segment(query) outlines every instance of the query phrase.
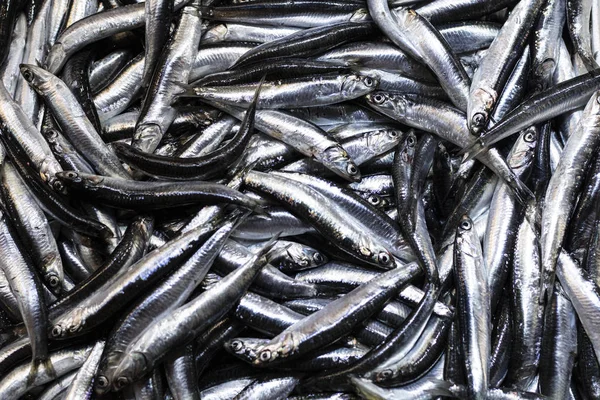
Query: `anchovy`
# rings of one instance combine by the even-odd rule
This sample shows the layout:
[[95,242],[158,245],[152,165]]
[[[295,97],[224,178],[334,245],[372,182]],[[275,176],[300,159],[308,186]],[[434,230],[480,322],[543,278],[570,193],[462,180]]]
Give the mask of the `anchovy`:
[[104,143],[93,125],[87,117],[77,100],[63,81],[39,67],[31,65],[21,65],[21,72],[24,77],[45,100],[65,132],[69,135],[71,141],[98,172],[111,176],[129,179],[130,176],[120,163],[113,151]]
[[[261,87],[261,93],[257,104],[257,108],[282,108],[327,105],[353,99],[368,94],[378,86],[378,80],[365,75],[353,74],[348,75],[328,74],[314,77],[298,78],[274,82],[270,81],[264,82]],[[212,87],[205,84],[201,86],[193,86],[184,92],[182,96],[198,97],[205,100],[238,106],[248,106],[251,102],[257,89],[257,84],[249,84]]]
[[[177,344],[184,344],[194,338],[194,331],[205,329],[209,324],[220,319],[247,289],[261,268],[265,265],[264,252],[268,251],[273,242],[267,242],[261,252],[257,254],[243,267],[232,273],[219,282],[213,287],[186,304],[176,309],[169,315],[155,321],[127,348],[126,353],[115,371],[116,380],[113,387],[118,390],[123,388],[126,384],[140,378],[160,359],[164,356],[167,350]],[[227,303],[229,307],[222,307]]]
[[458,283],[458,323],[462,341],[461,345],[467,381],[468,398],[479,399],[485,399],[489,380],[489,361],[491,342],[491,331],[490,296],[486,273],[487,269],[483,256],[479,240],[474,232],[473,222],[467,217],[463,217],[457,229],[455,244],[455,278]]
[[589,73],[562,82],[527,99],[509,113],[498,123],[492,128],[482,133],[476,141],[464,148],[463,152],[472,158],[491,145],[525,128],[547,120],[585,105],[592,94],[596,92],[600,86],[600,68]]
[[580,189],[582,183],[584,172],[589,164],[591,155],[598,146],[597,140],[600,127],[600,93],[596,92],[588,102],[577,131],[570,137],[561,155],[560,162],[550,180],[543,205],[541,225],[541,258],[543,269],[542,284],[542,295],[546,301],[550,298],[555,275],[555,269],[560,247],[565,238],[566,228],[570,215],[570,211],[574,208],[573,202]]

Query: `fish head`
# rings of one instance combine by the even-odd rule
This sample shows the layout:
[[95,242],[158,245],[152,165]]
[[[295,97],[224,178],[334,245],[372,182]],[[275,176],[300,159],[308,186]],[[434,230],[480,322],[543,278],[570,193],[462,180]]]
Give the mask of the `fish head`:
[[286,358],[294,354],[297,350],[299,345],[298,340],[294,332],[286,332],[284,331],[278,336],[260,347],[257,352],[258,358],[252,363],[258,366],[267,365],[277,360]]
[[355,182],[360,180],[361,175],[358,167],[343,148],[338,145],[336,146],[332,146],[323,151],[320,157],[320,162],[333,172],[342,177],[350,181]]
[[202,39],[202,43],[214,43],[223,41],[226,39],[228,32],[228,28],[226,24],[222,23],[214,26],[207,30]]
[[369,379],[375,383],[379,383],[388,381],[389,380],[394,378],[394,371],[391,369],[385,369],[381,370],[378,370],[372,371],[364,375],[363,374],[363,378]]
[[62,264],[60,258],[55,254],[51,254],[43,259],[44,281],[50,286],[50,290],[56,294],[61,294],[63,287],[64,276],[62,268]]
[[492,90],[487,90],[483,88],[476,88],[471,94],[469,99],[468,114],[468,127],[472,134],[479,135],[484,130],[488,123],[491,112],[497,101],[497,93]]
[[381,91],[376,91],[365,96],[368,104],[378,111],[395,119],[402,119],[406,118],[411,104],[411,100],[409,96]]
[[51,85],[52,79],[56,77],[44,69],[40,67],[30,64],[20,64],[20,70],[23,77],[28,83],[36,92],[40,94],[47,88]]
[[468,215],[464,215],[459,222],[456,230],[455,247],[462,257],[474,259],[478,258],[480,251],[477,246],[480,246],[475,224]]
[[69,187],[81,185],[88,187],[93,187],[99,185],[105,180],[104,176],[87,174],[74,171],[64,171],[56,173],[56,177],[59,179]]
[[391,269],[395,267],[395,261],[391,252],[381,245],[372,240],[372,236],[367,232],[360,237],[357,243],[358,245],[358,252],[365,261],[384,269]]
[[119,391],[142,377],[149,372],[151,368],[150,364],[142,352],[131,351],[125,355],[119,364],[114,373],[115,378],[112,385],[114,391]]
[[287,256],[285,262],[291,268],[312,268],[323,264],[327,261],[326,257],[316,250],[308,246],[303,245],[299,243],[290,243],[286,248],[286,252]]
[[513,171],[518,172],[531,166],[534,159],[539,136],[539,129],[535,126],[531,126],[524,130],[519,136],[507,158],[507,162]]
[[555,58],[547,58],[536,65],[533,72],[535,85],[534,90],[537,92],[545,90],[547,87],[547,82],[551,82],[551,79],[554,73],[557,64]]
[[350,74],[345,77],[343,82],[341,91],[345,97],[350,98],[356,97],[356,93],[364,94],[369,93],[373,91],[378,87],[379,83],[379,79],[376,75],[372,74],[363,74],[358,73],[354,74]]
[[253,364],[258,359],[258,355],[261,348],[268,343],[268,339],[248,338],[236,338],[227,341],[224,343],[224,347],[228,352],[237,357],[249,363]]
[[77,186],[81,185],[83,182],[83,178],[81,174],[75,171],[63,171],[55,173],[55,177],[63,184],[70,187]]
[[415,132],[412,130],[405,135],[403,139],[400,143],[398,147],[398,161],[404,164],[409,165],[413,163],[417,145],[417,138]]
[[368,132],[363,135],[366,140],[366,145],[371,153],[375,155],[380,155],[386,152],[391,149],[400,142],[402,135],[402,131],[395,129],[382,129],[374,131]]

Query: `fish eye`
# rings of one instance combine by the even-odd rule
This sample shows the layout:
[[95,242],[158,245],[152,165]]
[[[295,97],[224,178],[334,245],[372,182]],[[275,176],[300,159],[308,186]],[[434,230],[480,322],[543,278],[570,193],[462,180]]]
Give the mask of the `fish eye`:
[[464,230],[469,230],[473,227],[472,226],[471,222],[467,220],[463,220],[460,224],[460,228]]
[[58,132],[54,129],[49,129],[46,134],[48,138],[52,138],[53,139],[58,137]]
[[472,125],[473,125],[477,127],[481,127],[485,124],[486,118],[486,116],[482,113],[477,113],[473,116],[472,121]]
[[379,381],[383,381],[391,379],[393,375],[393,373],[391,370],[387,369],[382,371],[377,374],[377,380]]
[[525,134],[524,139],[525,141],[529,143],[531,143],[535,141],[535,135],[530,131],[529,131]]
[[346,169],[346,172],[350,175],[355,175],[358,173],[358,169],[354,164],[350,163],[350,165],[349,163]]
[[378,259],[379,263],[383,265],[388,265],[391,261],[391,257],[385,252],[381,252],[380,254],[379,252]]
[[22,75],[27,82],[31,82],[33,80],[33,76],[32,72],[28,69],[24,69],[22,72]]
[[269,361],[271,358],[271,351],[269,350],[263,350],[260,354],[260,360],[264,362]]
[[128,385],[129,381],[127,377],[122,376],[118,378],[116,382],[116,387],[120,389],[123,388]]
[[389,133],[391,137],[396,138],[398,136],[398,132],[394,130],[391,130]]
[[60,337],[62,334],[63,330],[61,326],[62,325],[55,325],[52,327],[51,334],[52,336],[56,338]]
[[96,382],[97,382],[97,386],[101,388],[105,388],[108,387],[109,383],[107,378],[105,376],[101,375],[97,377]]
[[60,279],[54,274],[48,274],[47,279],[48,284],[53,288],[57,287],[59,285],[60,281]]
[[64,184],[59,180],[55,180],[52,184],[52,186],[55,191],[62,192],[65,188]]
[[374,85],[374,82],[372,78],[368,77],[364,77],[363,80],[364,84],[368,87],[370,87]]
[[410,147],[414,147],[416,143],[416,138],[412,135],[410,135],[407,140],[407,145]]
[[383,94],[377,93],[379,94],[376,94],[371,97],[374,103],[379,104],[383,104],[385,100],[385,96]]
[[371,204],[376,206],[380,204],[380,200],[378,196],[374,195],[370,195],[368,199]]
[[233,351],[237,353],[243,350],[244,346],[242,342],[238,340],[235,340],[231,342],[231,348]]
[[319,264],[324,262],[325,261],[323,256],[320,253],[316,252],[318,253],[314,253],[313,258],[314,261]]

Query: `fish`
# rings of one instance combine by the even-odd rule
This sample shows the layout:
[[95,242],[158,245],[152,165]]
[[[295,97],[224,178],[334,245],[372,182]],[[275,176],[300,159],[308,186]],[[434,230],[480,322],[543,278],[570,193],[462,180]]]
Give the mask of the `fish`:
[[147,0],[6,0],[0,3],[0,398],[54,398],[348,400],[366,398],[557,399],[600,396],[599,276],[600,130],[600,5],[590,0]]

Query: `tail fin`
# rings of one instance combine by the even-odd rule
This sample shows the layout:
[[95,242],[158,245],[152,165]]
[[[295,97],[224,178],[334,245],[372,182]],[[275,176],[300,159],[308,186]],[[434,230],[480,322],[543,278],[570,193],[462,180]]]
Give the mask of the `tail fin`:
[[27,387],[31,387],[40,374],[40,369],[42,369],[44,374],[51,376],[52,380],[57,378],[57,374],[49,358],[43,359],[36,359],[32,360],[31,368],[30,369],[27,380]]
[[469,161],[473,159],[482,152],[486,150],[487,147],[481,138],[477,138],[474,142],[460,151],[459,151],[458,155],[465,155],[465,158],[463,159],[463,163]]
[[272,248],[279,239],[280,236],[282,232],[278,232],[268,241],[261,247],[255,255],[258,259],[266,255]]

